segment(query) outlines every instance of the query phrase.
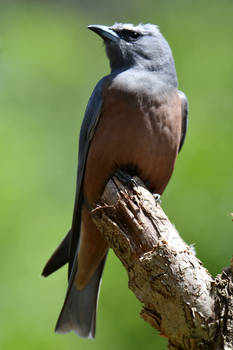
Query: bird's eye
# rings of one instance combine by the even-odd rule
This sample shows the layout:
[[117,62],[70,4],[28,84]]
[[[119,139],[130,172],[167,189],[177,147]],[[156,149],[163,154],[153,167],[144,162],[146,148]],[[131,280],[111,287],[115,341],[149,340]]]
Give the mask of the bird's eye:
[[139,39],[138,38],[142,35],[138,32],[126,29],[124,29],[117,33],[125,40],[128,41]]
[[129,34],[132,39],[136,39],[141,35],[137,32],[132,32],[134,31],[130,32],[130,34]]

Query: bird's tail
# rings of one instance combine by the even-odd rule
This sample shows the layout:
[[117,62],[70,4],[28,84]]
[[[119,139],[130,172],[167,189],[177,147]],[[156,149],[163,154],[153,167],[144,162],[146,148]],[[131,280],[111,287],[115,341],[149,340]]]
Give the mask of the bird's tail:
[[[56,332],[61,333],[65,333],[74,330],[79,336],[87,338],[95,338],[96,319],[96,315],[99,291],[101,282],[101,278],[106,258],[105,256],[88,283],[83,289],[79,290],[76,287],[74,281],[76,271],[72,271],[72,273],[65,301],[56,325]],[[69,257],[71,238],[71,231],[69,231],[64,239],[54,252],[46,264],[41,274],[46,277],[57,270],[69,261]]]
[[106,255],[95,272],[88,283],[83,289],[79,290],[75,287],[74,279],[76,271],[73,271],[64,304],[57,322],[56,326],[55,331],[59,333],[65,333],[69,332],[73,330],[80,336],[86,338],[95,338],[96,319],[96,315],[99,291],[101,282],[101,278],[106,258]]

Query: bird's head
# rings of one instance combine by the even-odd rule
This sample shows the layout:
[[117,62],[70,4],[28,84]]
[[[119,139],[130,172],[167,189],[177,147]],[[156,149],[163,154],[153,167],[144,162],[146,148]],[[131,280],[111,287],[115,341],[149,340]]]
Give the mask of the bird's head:
[[171,50],[167,42],[160,32],[158,27],[156,25],[148,24],[144,25],[140,24],[136,26],[129,24],[115,23],[113,26],[93,25],[88,26],[88,28],[97,33],[104,41],[110,62],[111,70],[121,70],[133,67],[154,71],[161,71],[172,76],[176,79],[176,75],[174,62]]

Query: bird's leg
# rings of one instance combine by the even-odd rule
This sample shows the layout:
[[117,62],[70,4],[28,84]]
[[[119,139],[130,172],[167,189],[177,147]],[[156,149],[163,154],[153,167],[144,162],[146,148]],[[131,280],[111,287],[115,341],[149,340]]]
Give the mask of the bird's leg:
[[114,174],[119,180],[120,181],[129,186],[131,187],[129,188],[132,188],[137,185],[136,181],[125,172],[118,168]]
[[[153,193],[152,191],[152,194],[155,200],[156,204],[159,203],[157,204],[161,204],[162,200],[161,202],[161,198],[160,194],[156,193]],[[149,191],[151,192],[151,186],[150,182],[147,180],[145,183],[146,186]]]

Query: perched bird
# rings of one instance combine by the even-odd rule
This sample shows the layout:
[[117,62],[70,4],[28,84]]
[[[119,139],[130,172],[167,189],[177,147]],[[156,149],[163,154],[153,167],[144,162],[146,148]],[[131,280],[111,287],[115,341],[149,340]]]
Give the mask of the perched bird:
[[45,277],[69,262],[69,284],[65,300],[56,327],[56,331],[61,333],[73,330],[83,337],[95,337],[95,327],[97,302],[102,272],[108,250],[108,245],[92,221],[90,211],[100,197],[108,179],[118,169],[126,170],[132,175],[136,174],[148,184],[149,188],[153,193],[162,194],[172,174],[177,155],[184,142],[187,125],[188,104],[185,94],[178,90],[177,76],[171,49],[159,30],[157,26],[149,24],[134,26],[130,24],[115,23],[112,27],[91,24],[88,28],[96,33],[103,39],[110,64],[111,72],[97,83],[88,103],[80,133],[77,184],[72,226],[66,237],[48,261],[42,273]]

